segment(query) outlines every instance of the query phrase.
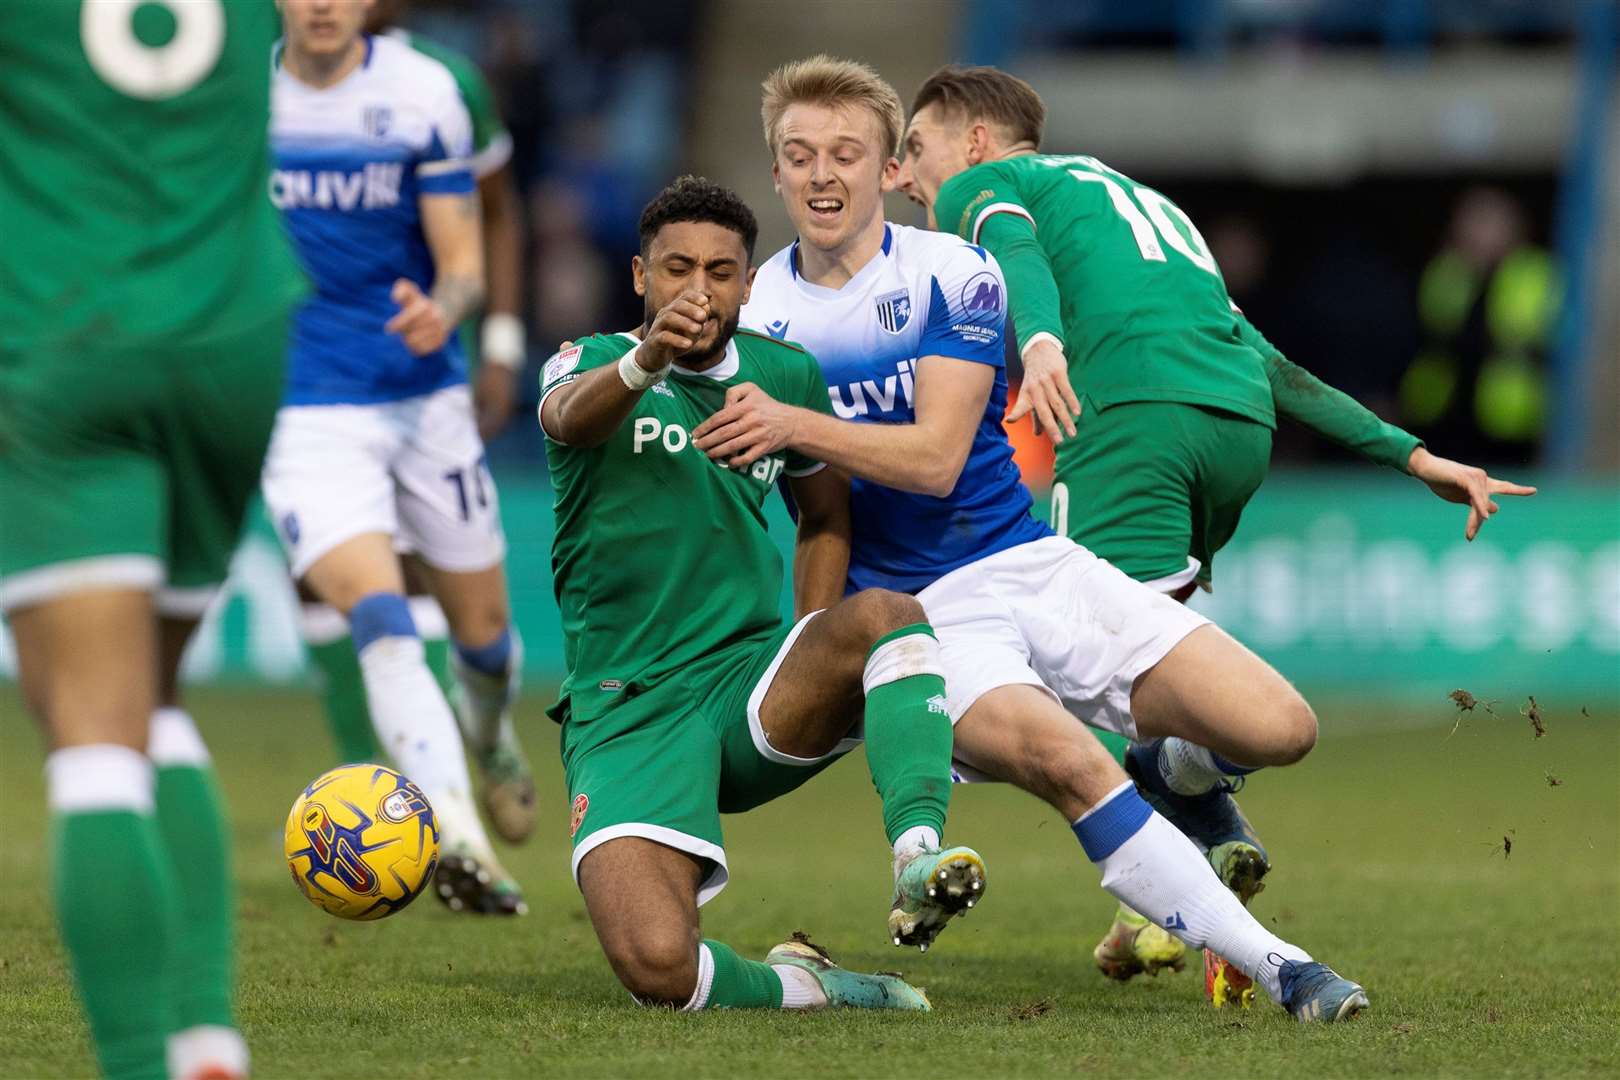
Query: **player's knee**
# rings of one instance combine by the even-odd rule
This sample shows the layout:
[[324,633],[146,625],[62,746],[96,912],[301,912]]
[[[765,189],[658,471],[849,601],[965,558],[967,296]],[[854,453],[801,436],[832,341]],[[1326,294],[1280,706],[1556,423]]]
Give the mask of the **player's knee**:
[[679,1006],[688,1002],[695,992],[698,979],[697,944],[688,933],[643,933],[607,948],[608,958],[621,983],[641,1004]]
[[923,606],[913,596],[882,589],[866,589],[850,598],[848,602],[853,606],[865,636],[870,641],[874,641],[894,631],[913,624],[927,622]]

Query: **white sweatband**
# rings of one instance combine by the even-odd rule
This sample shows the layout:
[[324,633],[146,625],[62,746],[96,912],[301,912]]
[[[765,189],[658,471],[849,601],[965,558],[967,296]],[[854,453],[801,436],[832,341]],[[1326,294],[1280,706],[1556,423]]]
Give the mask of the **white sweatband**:
[[1033,334],[1020,350],[1020,358],[1026,355],[1030,349],[1040,342],[1048,342],[1062,349],[1063,343],[1054,335],[1049,332],[1043,331]]
[[667,364],[655,371],[648,371],[635,360],[639,348],[623,355],[618,364],[618,372],[621,379],[628,388],[634,391],[642,391],[664,380],[673,364]]
[[522,320],[514,314],[502,312],[488,314],[481,323],[480,334],[481,358],[485,362],[513,371],[522,368],[526,359],[526,332]]

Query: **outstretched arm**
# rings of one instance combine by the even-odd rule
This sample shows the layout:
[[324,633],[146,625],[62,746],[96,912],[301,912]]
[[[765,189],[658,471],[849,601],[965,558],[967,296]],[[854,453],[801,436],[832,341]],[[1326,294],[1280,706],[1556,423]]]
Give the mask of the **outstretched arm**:
[[977,241],[994,255],[1003,272],[1024,371],[1018,398],[1006,419],[1012,423],[1033,412],[1037,430],[1049,432],[1055,444],[1076,433],[1075,419],[1080,415],[1080,404],[1072,385],[1063,348],[1060,294],[1047,256],[1037,242],[1034,224],[1020,213],[994,212],[977,223]]
[[1535,494],[1535,488],[1493,478],[1482,469],[1432,455],[1414,435],[1385,422],[1354,400],[1287,360],[1242,314],[1235,314],[1240,338],[1261,354],[1272,388],[1277,412],[1376,463],[1399,469],[1420,479],[1443,500],[1470,506],[1464,538],[1473,540],[1483,523],[1500,509],[1493,497],[1500,494],[1527,496]]
[[788,485],[798,512],[798,526],[793,565],[794,594],[796,617],[801,618],[811,612],[829,607],[842,599],[847,579],[851,544],[848,477],[835,468],[823,467],[812,474],[788,478]]
[[955,489],[995,379],[996,369],[982,363],[928,355],[915,364],[915,419],[913,423],[856,423],[776,401],[754,384],[742,384],[728,389],[725,406],[693,430],[693,444],[711,458],[742,469],[767,454],[786,447],[867,480],[901,490],[943,497]]
[[[603,445],[631,413],[644,392],[667,375],[675,355],[693,346],[709,314],[708,296],[689,289],[659,311],[640,346],[623,356],[618,363],[596,368],[544,392],[539,410],[541,427],[548,437],[564,445],[587,448]],[[552,363],[566,358],[563,352]]]

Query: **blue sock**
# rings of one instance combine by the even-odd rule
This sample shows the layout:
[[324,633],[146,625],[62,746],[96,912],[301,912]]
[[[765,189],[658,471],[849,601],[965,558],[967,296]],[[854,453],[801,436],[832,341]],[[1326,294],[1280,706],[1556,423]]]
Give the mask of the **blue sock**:
[[367,595],[354,605],[349,614],[350,634],[357,656],[378,639],[385,637],[417,637],[417,632],[406,597],[395,593],[379,592]]
[[509,626],[490,644],[475,648],[456,642],[455,648],[462,661],[470,668],[495,678],[503,678],[508,674],[513,650],[513,641]]
[[1126,781],[1105,799],[1086,813],[1071,826],[1073,831],[1091,861],[1097,863],[1108,857],[1141,829],[1152,816],[1152,810],[1130,781]]
[[1261,767],[1247,767],[1238,765],[1211,751],[1210,755],[1214,766],[1224,774],[1230,776],[1245,776],[1256,771]]

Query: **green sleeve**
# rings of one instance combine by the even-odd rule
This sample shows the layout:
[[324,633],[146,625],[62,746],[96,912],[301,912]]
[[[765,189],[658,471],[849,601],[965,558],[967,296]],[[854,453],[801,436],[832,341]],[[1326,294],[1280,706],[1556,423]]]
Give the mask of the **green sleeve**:
[[1007,286],[1008,302],[1020,353],[1037,333],[1050,334],[1061,346],[1064,333],[1061,317],[1061,299],[1048,257],[1037,242],[1035,228],[1028,219],[1011,213],[993,213],[980,226],[978,243],[990,251],[1000,265]]
[[1411,452],[1423,442],[1400,428],[1383,421],[1351,397],[1319,380],[1311,373],[1287,360],[1241,313],[1234,314],[1239,338],[1261,355],[1272,390],[1276,412],[1339,445],[1354,451],[1373,462],[1406,472]]
[[578,377],[595,368],[615,362],[633,347],[633,343],[619,335],[605,336],[597,335],[586,339],[548,358],[541,370],[541,404],[551,392],[575,381]]
[[[806,351],[799,354],[804,363],[799,366],[798,376],[794,381],[795,394],[787,403],[796,405],[823,414],[832,415],[832,410],[827,386],[819,364],[810,353]],[[790,449],[784,452],[785,467],[789,476],[804,475],[817,469],[823,463]]]

